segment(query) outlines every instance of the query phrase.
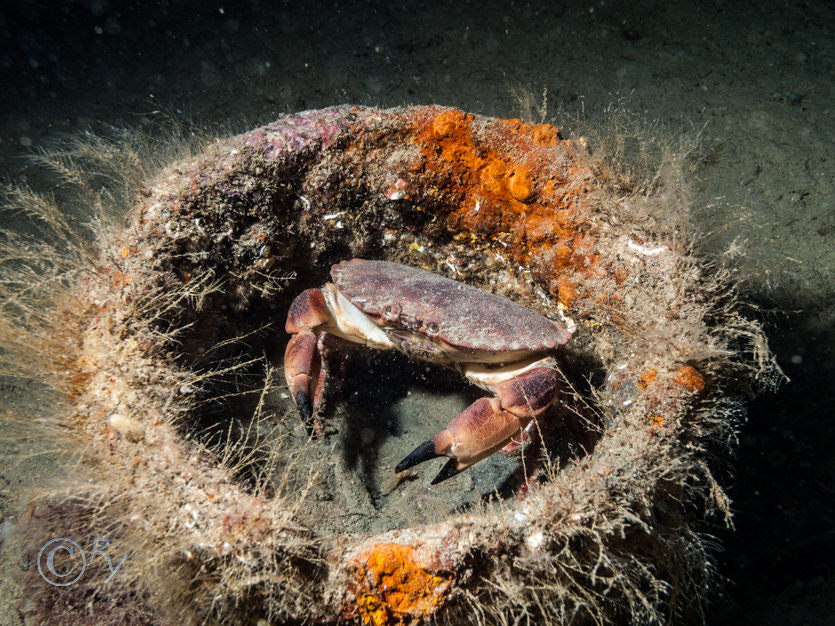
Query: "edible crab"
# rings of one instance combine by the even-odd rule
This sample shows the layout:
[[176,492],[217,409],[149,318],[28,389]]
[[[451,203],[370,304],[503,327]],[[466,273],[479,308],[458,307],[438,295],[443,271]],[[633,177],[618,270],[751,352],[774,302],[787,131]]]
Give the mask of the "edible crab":
[[445,456],[451,458],[431,484],[446,480],[502,448],[514,446],[513,441],[553,407],[557,397],[556,350],[572,337],[561,325],[507,299],[457,281],[397,263],[356,259],[335,264],[331,270],[332,283],[302,292],[290,305],[285,328],[291,335],[284,357],[286,379],[293,399],[305,422],[312,417],[315,431],[321,433],[319,409],[328,372],[327,349],[342,341],[378,349],[395,349],[417,359],[438,363],[456,370],[493,396],[480,398],[453,419],[446,428],[418,446],[396,466],[397,473],[434,457]]

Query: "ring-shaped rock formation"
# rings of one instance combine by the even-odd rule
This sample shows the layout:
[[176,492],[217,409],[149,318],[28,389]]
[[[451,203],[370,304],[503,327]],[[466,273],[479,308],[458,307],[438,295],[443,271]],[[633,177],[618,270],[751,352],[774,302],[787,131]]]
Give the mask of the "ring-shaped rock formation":
[[[147,186],[121,229],[102,238],[100,258],[77,280],[71,313],[78,321],[80,338],[64,363],[72,381],[70,428],[83,434],[91,461],[114,487],[97,502],[95,521],[134,548],[108,593],[170,614],[218,616],[227,624],[263,616],[308,623],[396,624],[467,619],[487,623],[526,613],[537,623],[649,623],[692,608],[705,593],[712,558],[699,534],[709,511],[727,511],[727,500],[712,475],[712,459],[725,455],[739,406],[731,391],[753,375],[743,341],[760,338],[757,329],[737,313],[724,280],[694,257],[685,221],[660,214],[683,209],[655,190],[635,190],[551,125],[483,117],[436,105],[389,109],[342,106],[290,115],[245,134],[213,143],[204,153],[166,169]],[[195,419],[206,420],[206,395],[221,394],[217,381],[248,358],[279,354],[286,337],[280,331],[291,294],[279,288],[293,275],[292,292],[322,283],[332,262],[354,257],[384,259],[422,267],[501,294],[554,319],[576,324],[566,357],[575,373],[565,376],[563,391],[596,432],[596,444],[516,501],[378,534],[320,533],[295,519],[295,494],[255,491],[190,432]]]

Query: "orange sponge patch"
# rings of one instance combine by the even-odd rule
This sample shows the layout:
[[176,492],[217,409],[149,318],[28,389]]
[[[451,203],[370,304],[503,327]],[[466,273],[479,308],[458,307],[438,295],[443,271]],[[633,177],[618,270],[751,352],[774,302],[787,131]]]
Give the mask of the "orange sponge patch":
[[693,366],[684,366],[677,370],[674,382],[680,385],[692,393],[700,393],[705,390],[706,384],[704,377]]
[[594,254],[596,241],[592,237],[586,221],[586,209],[578,199],[584,197],[591,173],[570,142],[561,140],[558,129],[548,124],[532,125],[517,119],[485,122],[461,111],[434,109],[414,117],[411,137],[424,156],[424,173],[448,200],[446,222],[451,230],[477,236],[483,241],[500,246],[496,250],[526,267],[550,286],[552,294],[566,301],[576,296],[576,289],[569,283],[571,274],[577,272],[584,276],[593,275],[600,259]]
[[422,563],[415,546],[381,543],[363,552],[351,562],[356,575],[353,586],[359,612],[364,624],[376,626],[387,624],[400,624],[418,621],[430,615],[442,604],[443,598],[452,580],[431,571]]

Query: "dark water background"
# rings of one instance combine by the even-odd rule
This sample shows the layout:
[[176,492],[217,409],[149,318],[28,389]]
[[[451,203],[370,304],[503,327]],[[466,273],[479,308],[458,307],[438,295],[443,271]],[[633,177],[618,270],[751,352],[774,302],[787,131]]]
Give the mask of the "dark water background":
[[[835,624],[835,452],[833,308],[835,301],[835,108],[835,5],[830,2],[377,2],[192,2],[15,1],[0,8],[0,171],[7,180],[27,175],[20,155],[61,133],[90,129],[99,133],[111,126],[153,127],[164,112],[209,127],[226,124],[239,131],[273,119],[282,113],[346,102],[380,106],[439,103],[489,115],[512,117],[523,113],[513,94],[528,91],[541,100],[546,87],[549,117],[559,108],[593,119],[614,103],[648,121],[661,123],[658,134],[699,133],[710,151],[694,182],[694,216],[701,229],[714,233],[706,241],[709,253],[737,255],[747,276],[746,297],[759,306],[779,361],[793,382],[752,402],[742,436],[733,489],[736,533],[718,532],[726,548],[720,557],[722,573],[732,581],[708,614],[708,624]],[[6,474],[3,485],[13,492],[16,477]]]

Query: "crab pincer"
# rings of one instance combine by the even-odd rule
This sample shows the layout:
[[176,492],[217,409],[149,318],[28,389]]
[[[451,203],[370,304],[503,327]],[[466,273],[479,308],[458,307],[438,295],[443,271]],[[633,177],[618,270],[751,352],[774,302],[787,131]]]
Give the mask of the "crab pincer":
[[400,472],[426,460],[440,456],[446,456],[450,459],[431,483],[436,484],[453,476],[508,445],[516,437],[521,437],[532,420],[550,408],[556,393],[557,381],[555,371],[547,367],[537,367],[512,379],[497,384],[494,389],[498,396],[478,399],[462,412],[442,431],[420,445],[397,465],[396,471]]

